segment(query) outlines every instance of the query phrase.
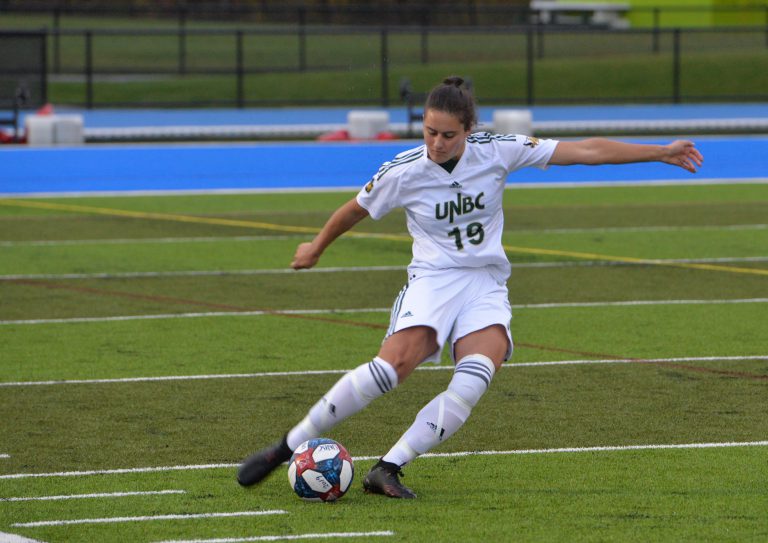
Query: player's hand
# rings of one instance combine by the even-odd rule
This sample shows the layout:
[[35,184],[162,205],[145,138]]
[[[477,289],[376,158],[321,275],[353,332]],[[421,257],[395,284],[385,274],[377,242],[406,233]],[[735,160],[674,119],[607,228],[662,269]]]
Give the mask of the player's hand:
[[697,167],[701,167],[703,160],[703,156],[695,147],[693,142],[686,140],[677,140],[666,146],[668,153],[662,161],[666,163],[680,167],[692,173],[696,173]]
[[294,270],[311,268],[316,265],[319,260],[320,255],[311,242],[305,242],[298,246],[291,265]]

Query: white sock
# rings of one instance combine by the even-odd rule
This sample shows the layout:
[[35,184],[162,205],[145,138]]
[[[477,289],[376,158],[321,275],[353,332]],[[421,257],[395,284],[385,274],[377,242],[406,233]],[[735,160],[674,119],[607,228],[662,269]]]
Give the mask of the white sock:
[[371,401],[396,387],[398,383],[397,374],[393,366],[379,357],[375,357],[372,361],[361,365],[347,373],[310,409],[306,417],[287,434],[287,442],[292,451],[306,440],[318,437],[348,417],[358,412],[368,405]]
[[473,408],[487,389],[495,372],[495,367],[490,358],[479,354],[465,356],[457,363],[453,377],[447,389],[432,400],[417,414],[415,421],[390,451],[382,459],[402,466],[446,440],[458,430],[468,418]]

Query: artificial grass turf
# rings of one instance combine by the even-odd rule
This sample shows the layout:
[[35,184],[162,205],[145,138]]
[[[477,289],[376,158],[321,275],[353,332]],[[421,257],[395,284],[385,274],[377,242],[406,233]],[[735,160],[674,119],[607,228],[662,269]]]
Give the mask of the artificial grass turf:
[[[405,482],[420,494],[415,504],[362,495],[358,480],[349,495],[334,507],[298,502],[280,472],[256,489],[244,491],[234,483],[234,464],[254,449],[280,436],[338,377],[338,373],[170,381],[0,386],[0,420],[5,420],[0,474],[214,463],[231,464],[231,468],[83,476],[0,479],[0,497],[174,488],[187,490],[182,496],[0,503],[0,531],[49,541],[158,540],[392,529],[396,538],[409,541],[584,540],[738,541],[762,537],[766,502],[762,473],[763,447],[421,458],[408,468]],[[606,445],[655,445],[689,443],[760,442],[766,434],[764,302],[728,303],[731,299],[765,297],[763,275],[656,266],[578,266],[515,269],[510,284],[517,348],[512,363],[684,357],[676,361],[504,367],[465,427],[436,452],[515,450]],[[1,382],[348,369],[371,358],[381,339],[387,312],[322,314],[329,320],[274,315],[44,324],[2,324],[0,328]],[[689,246],[715,257],[735,254],[731,240],[742,240],[737,253],[762,255],[759,227],[721,231],[720,225],[759,224],[765,186],[698,187],[508,191],[508,216],[521,239],[579,244],[582,250],[625,239],[628,255],[651,250],[678,256]],[[375,302],[386,307],[404,279],[403,270],[263,276],[139,277],[2,281],[2,319],[132,315],[213,310],[213,304],[252,308],[359,308]],[[259,261],[241,249],[264,242],[224,240],[192,243],[147,244],[108,245],[75,243],[70,250],[8,244],[0,248],[10,274],[34,266],[42,272],[169,268],[280,267],[301,238],[266,241]],[[446,359],[442,370],[416,372],[407,382],[332,433],[357,456],[377,457],[396,440],[425,402],[444,388],[451,375]],[[189,213],[219,214],[292,221],[278,209],[281,203],[309,210],[307,224],[316,224],[349,195],[337,194],[317,198],[235,196],[90,199],[90,203]],[[0,207],[7,224],[23,224],[31,217],[55,219],[33,234],[17,227],[2,232],[11,240],[159,237],[148,222],[104,220],[103,226],[83,215],[72,218]],[[278,509],[288,512],[274,517],[184,520],[21,528],[12,524],[39,520]],[[407,262],[408,243],[352,239],[342,241],[325,262],[349,263],[390,246],[377,262]],[[687,226],[668,235],[613,232],[610,227]],[[228,235],[188,223],[172,236]],[[547,302],[600,302],[594,307],[519,307]],[[606,307],[602,302],[655,300],[669,303]],[[683,298],[724,299],[724,304],[678,304]],[[595,229],[590,232],[528,232],[552,227]],[[512,253],[516,263],[552,259]],[[357,462],[359,479],[373,460]],[[734,266],[765,270],[760,261]],[[382,224],[397,233],[402,221]]]
[[[686,450],[638,451],[421,459],[407,470],[406,481],[420,493],[416,501],[403,502],[362,494],[359,481],[372,462],[356,462],[357,478],[348,494],[336,505],[303,503],[293,496],[282,471],[257,488],[246,490],[236,487],[233,468],[157,473],[8,481],[1,481],[3,489],[38,495],[67,492],[100,492],[123,488],[184,488],[188,494],[161,498],[136,498],[101,502],[90,500],[13,504],[3,509],[3,524],[33,521],[42,518],[91,518],[95,516],[125,516],[162,511],[179,513],[257,510],[284,510],[286,514],[254,518],[15,529],[16,533],[49,541],[88,541],[124,538],[154,541],[194,533],[196,538],[307,534],[321,531],[350,532],[394,531],[391,537],[349,539],[359,541],[398,539],[419,542],[433,541],[437,534],[444,541],[518,540],[523,541],[586,541],[625,540],[691,541],[746,540],[762,537],[766,494],[753,470],[759,469],[762,452],[760,447],[696,451]],[[489,477],[472,476],[483,472]]]

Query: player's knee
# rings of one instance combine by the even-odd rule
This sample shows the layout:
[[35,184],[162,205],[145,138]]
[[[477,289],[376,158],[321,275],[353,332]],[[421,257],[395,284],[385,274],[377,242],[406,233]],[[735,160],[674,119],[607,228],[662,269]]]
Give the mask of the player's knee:
[[383,344],[378,356],[392,366],[397,373],[399,382],[401,382],[411,374],[414,369],[438,349],[435,331],[431,328],[419,326],[402,330],[388,337]]
[[480,354],[472,354],[464,357],[457,363],[454,371],[454,375],[447,389],[457,396],[471,408],[475,406],[488,388],[496,370],[494,362],[487,356]]
[[481,353],[493,361],[495,370],[500,369],[504,361],[509,359],[512,353],[513,347],[511,340],[506,328],[499,324],[495,324],[488,327],[471,333],[459,339],[454,346],[454,355],[460,360],[467,357],[471,357]]

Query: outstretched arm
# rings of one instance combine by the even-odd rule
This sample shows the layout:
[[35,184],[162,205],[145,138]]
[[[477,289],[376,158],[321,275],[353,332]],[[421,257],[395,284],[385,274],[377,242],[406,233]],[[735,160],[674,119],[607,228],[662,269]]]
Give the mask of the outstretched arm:
[[662,162],[680,167],[692,173],[696,173],[698,167],[702,166],[703,158],[693,142],[685,140],[677,140],[667,145],[658,145],[626,143],[602,138],[591,138],[577,141],[563,141],[559,142],[549,162],[550,164],[559,165],[583,164],[588,165],[611,164],[619,164],[639,162]]
[[335,211],[313,241],[300,244],[297,249],[291,265],[293,269],[301,269],[310,268],[316,265],[325,249],[338,237],[349,230],[362,219],[368,216],[368,211],[359,205],[355,197]]

